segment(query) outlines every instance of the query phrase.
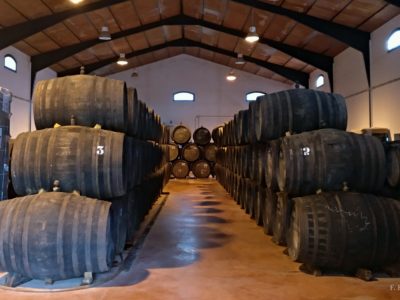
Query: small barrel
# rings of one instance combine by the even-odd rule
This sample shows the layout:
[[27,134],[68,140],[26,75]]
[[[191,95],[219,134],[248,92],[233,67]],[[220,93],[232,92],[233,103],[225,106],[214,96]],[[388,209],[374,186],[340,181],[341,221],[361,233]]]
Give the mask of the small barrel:
[[354,272],[359,268],[365,268],[377,270],[398,262],[400,258],[400,202],[392,199],[380,197],[373,195],[348,192],[331,192],[297,198],[292,199],[294,203],[291,220],[291,224],[288,234],[288,253],[292,260],[323,269]]
[[191,169],[195,177],[200,178],[207,178],[210,176],[211,172],[211,168],[210,163],[204,160],[198,160],[192,164]]
[[209,143],[211,139],[211,135],[209,130],[208,129],[204,127],[199,127],[201,128],[196,129],[193,134],[193,139],[196,144],[201,145],[203,146],[208,144]]
[[79,126],[62,126],[62,127],[40,130],[18,135],[13,146],[13,153],[11,161],[12,167],[11,171],[13,187],[18,195],[23,195],[37,193],[40,189],[51,190],[55,180],[59,180],[61,191],[70,192],[77,190],[83,195],[104,199],[125,195],[127,184],[127,175],[126,175],[128,160],[124,152],[125,135],[121,133]]
[[0,202],[0,269],[12,273],[20,274],[28,278],[45,280],[47,279],[58,280],[82,276],[86,272],[92,272],[96,273],[109,271],[114,257],[114,247],[111,232],[110,203],[77,195],[72,193],[53,192],[49,193],[43,193],[17,198]]
[[224,126],[220,126],[213,129],[211,135],[212,135],[212,139],[217,146],[222,146],[223,143],[222,142],[223,136]]
[[264,142],[284,136],[286,132],[297,133],[325,128],[332,128],[345,130],[347,126],[347,113],[345,100],[341,95],[306,89],[294,89],[266,95],[257,99],[257,101],[259,107],[253,120],[257,141]]
[[215,144],[210,144],[206,146],[205,145],[204,151],[204,155],[205,159],[211,162],[216,162],[216,155],[218,148]]
[[72,125],[71,120],[72,118],[75,125],[79,125],[92,127],[99,123],[105,129],[122,132],[127,132],[127,120],[128,116],[127,93],[126,85],[124,81],[89,75],[76,75],[72,76],[63,77],[40,81],[36,84],[33,95],[35,125],[37,129],[51,128],[57,123],[61,125]]
[[177,159],[179,155],[179,149],[178,145],[174,144],[170,144],[168,145],[169,147],[169,161],[171,162]]
[[280,191],[277,195],[276,209],[272,231],[273,235],[272,239],[276,244],[284,246],[287,244],[286,236],[290,225],[290,220],[292,208],[292,199],[288,197],[288,194]]
[[173,163],[172,168],[172,173],[175,178],[182,179],[186,178],[189,174],[190,169],[188,163],[184,160],[177,160]]
[[174,128],[174,129],[171,137],[174,142],[178,144],[186,144],[191,138],[191,132],[188,127],[181,125],[179,125]]
[[319,190],[328,191],[347,189],[362,192],[377,192],[382,189],[385,180],[386,170],[386,160],[383,145],[376,137],[351,133],[333,129],[322,129],[283,138],[280,155],[278,183],[281,191],[285,191],[293,196],[297,196],[312,194]]
[[190,143],[186,145],[185,145],[182,150],[182,158],[190,162],[193,162],[199,159],[200,157],[200,151],[199,147],[196,144]]

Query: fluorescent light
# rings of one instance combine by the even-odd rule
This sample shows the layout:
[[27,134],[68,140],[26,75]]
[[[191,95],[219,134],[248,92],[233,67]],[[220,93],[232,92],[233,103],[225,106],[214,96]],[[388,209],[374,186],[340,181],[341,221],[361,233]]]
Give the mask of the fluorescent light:
[[254,43],[258,41],[259,39],[259,37],[256,31],[256,27],[254,26],[250,26],[249,28],[249,32],[245,39],[246,41],[250,43]]
[[120,56],[117,62],[118,65],[124,66],[128,64],[128,61],[127,61],[124,53],[120,53]]
[[239,53],[237,55],[237,61],[236,59],[235,64],[240,65],[246,64],[245,63],[245,62],[243,58],[243,54]]
[[99,36],[99,40],[106,41],[112,40],[111,39],[111,37],[108,26],[103,26],[101,30],[101,32]]
[[226,77],[226,80],[231,81],[231,82],[236,80],[237,78],[237,77],[234,72],[232,69]]

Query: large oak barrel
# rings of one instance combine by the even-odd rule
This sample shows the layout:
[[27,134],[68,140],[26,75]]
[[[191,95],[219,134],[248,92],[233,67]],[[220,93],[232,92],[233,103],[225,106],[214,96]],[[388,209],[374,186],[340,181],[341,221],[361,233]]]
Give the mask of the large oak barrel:
[[0,202],[0,269],[8,272],[20,274],[26,277],[36,279],[48,279],[57,280],[82,276],[86,272],[104,272],[110,269],[114,256],[114,247],[111,235],[110,203],[77,195],[72,193],[50,192],[37,194]]
[[196,144],[190,143],[184,146],[182,150],[182,155],[183,159],[188,160],[186,161],[193,162],[200,158],[200,151],[199,147]]
[[73,118],[76,125],[89,126],[100,124],[102,128],[126,133],[128,112],[126,83],[123,81],[88,75],[76,75],[40,81],[36,84],[33,95],[35,124],[37,129],[50,128],[56,123],[63,125],[70,125]]
[[214,142],[217,146],[222,146],[222,142],[223,136],[224,126],[220,126],[213,129],[211,134]]
[[10,107],[12,99],[12,93],[7,89],[0,87],[0,200],[7,199],[8,197],[9,173],[9,146],[10,130],[9,132],[10,124]]
[[177,160],[173,163],[172,168],[172,174],[177,178],[182,179],[189,175],[189,170],[190,172],[189,166],[187,162],[183,160]]
[[287,196],[289,194],[282,192],[277,193],[276,208],[274,219],[274,222],[272,228],[273,237],[272,239],[276,244],[280,245],[285,246],[287,242],[286,236],[290,226],[290,220],[292,208],[292,199]]
[[129,209],[129,192],[127,194],[121,197],[111,199],[111,208],[110,212],[112,221],[111,224],[112,237],[114,242],[115,248],[115,254],[119,254],[123,252],[124,248],[128,235],[128,220],[134,217],[128,213],[132,213]]
[[278,182],[277,177],[278,179],[279,169],[279,155],[280,151],[281,139],[276,139],[278,140],[273,140],[268,143],[267,155],[266,160],[265,184],[266,184],[268,188],[275,192],[279,190]]
[[340,190],[349,188],[354,191],[371,192],[377,192],[382,188],[385,180],[386,168],[385,154],[382,143],[375,137],[351,133],[333,129],[324,129],[308,132],[283,138],[280,155],[278,184],[281,190],[287,192],[293,196],[312,194],[319,190],[328,191]]
[[297,133],[323,128],[333,128],[345,130],[347,125],[347,113],[345,100],[341,95],[306,89],[294,89],[266,95],[257,99],[259,107],[258,114],[254,116],[254,124],[257,140],[264,142],[284,136],[286,132]]
[[291,220],[291,224],[288,235],[288,253],[293,260],[313,266],[332,270],[349,271],[354,271],[358,268],[366,268],[375,270],[387,265],[398,262],[400,258],[400,202],[392,199],[380,197],[373,195],[348,192],[332,192],[292,199],[294,203]]
[[193,139],[196,144],[201,145],[206,145],[210,142],[211,138],[211,136],[210,132],[207,128],[203,127],[200,127],[196,129],[193,134]]
[[168,145],[169,149],[169,156],[168,160],[171,162],[177,159],[179,155],[179,149],[178,145],[174,144],[170,144]]
[[398,144],[393,144],[395,145],[390,145],[390,147],[387,154],[387,174],[386,176],[388,184],[392,187],[396,187],[400,186],[400,145]]
[[207,178],[210,176],[211,172],[211,167],[209,163],[207,161],[203,160],[198,160],[192,164],[191,169],[195,177],[200,178]]
[[83,195],[104,199],[121,196],[126,193],[127,179],[126,173],[128,160],[124,154],[124,145],[125,135],[121,133],[79,126],[64,126],[58,128],[46,129],[18,135],[13,146],[12,165],[12,180],[15,191],[19,195],[32,194],[37,192],[42,188],[46,190],[51,190],[54,181],[59,179],[61,191],[70,192],[77,190]]
[[191,132],[188,127],[181,125],[179,125],[174,128],[174,129],[171,137],[174,142],[178,144],[183,144],[188,143],[191,137]]
[[265,196],[265,202],[262,213],[264,233],[268,235],[272,235],[273,233],[273,229],[275,221],[277,202],[277,194],[267,187],[265,190],[266,195]]
[[137,137],[139,134],[139,128],[140,128],[142,124],[140,123],[141,119],[142,110],[140,109],[141,107],[138,98],[137,94],[137,90],[134,88],[128,88],[127,93],[127,111],[128,109],[127,116],[127,133],[131,136]]

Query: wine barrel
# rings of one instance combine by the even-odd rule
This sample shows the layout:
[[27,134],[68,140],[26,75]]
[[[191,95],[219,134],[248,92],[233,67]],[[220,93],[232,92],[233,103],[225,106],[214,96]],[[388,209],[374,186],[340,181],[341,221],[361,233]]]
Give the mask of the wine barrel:
[[70,193],[53,192],[49,193],[44,192],[39,194],[17,198],[0,202],[0,269],[8,272],[22,275],[28,278],[44,280],[48,279],[57,280],[82,276],[86,272],[104,272],[110,269],[114,256],[114,246],[111,234],[110,203]]
[[169,147],[169,161],[171,162],[177,159],[179,155],[179,149],[178,145],[174,144],[170,144],[168,145]]
[[249,115],[249,111],[247,110],[242,110],[238,112],[237,124],[237,141],[240,145],[249,143],[249,136],[248,138],[249,130],[248,123],[250,122],[248,121]]
[[200,151],[199,147],[196,144],[190,143],[186,145],[185,145],[182,150],[182,155],[183,159],[188,160],[186,161],[193,162],[200,158]]
[[56,123],[63,125],[71,125],[71,119],[75,119],[73,124],[92,127],[97,124],[101,125],[103,129],[107,129],[115,131],[126,132],[127,128],[128,109],[126,85],[124,81],[89,75],[75,75],[40,81],[36,84],[33,95],[35,124],[37,129],[51,128]]
[[266,192],[265,187],[261,186],[257,184],[256,186],[255,184],[256,193],[254,203],[254,217],[255,221],[258,226],[262,226],[263,224],[263,214],[265,203],[266,196]]
[[10,124],[10,107],[12,99],[12,93],[7,89],[0,87],[0,200],[8,199],[9,173],[9,148],[10,130],[9,132]]
[[139,135],[139,131],[141,126],[140,120],[142,111],[140,110],[140,106],[138,98],[137,91],[135,88],[128,88],[127,93],[127,111],[128,109],[127,116],[127,134],[131,136],[136,137]]
[[222,138],[223,134],[224,126],[220,126],[213,129],[211,135],[212,135],[212,139],[217,146],[222,146]]
[[258,117],[259,109],[259,101],[253,101],[249,103],[248,124],[248,131],[249,129],[248,136],[248,140],[251,145],[257,141],[256,132],[256,127],[255,129],[256,124],[256,120],[259,116]]
[[396,187],[400,186],[400,146],[397,144],[391,144],[388,150],[387,157],[387,172],[386,177],[388,184],[392,187]]
[[111,226],[112,236],[115,247],[115,254],[121,254],[124,249],[128,234],[128,221],[132,216],[128,214],[130,213],[129,208],[129,195],[127,194],[121,197],[111,199],[111,207],[110,211],[111,219]]
[[198,160],[192,164],[191,169],[196,178],[207,178],[210,176],[211,172],[211,168],[210,163],[204,160]]
[[189,170],[190,171],[188,163],[184,160],[177,160],[173,163],[172,168],[172,174],[177,178],[182,179],[186,178],[189,174]]
[[205,159],[211,162],[216,162],[216,155],[218,148],[215,144],[210,144],[206,146],[205,145],[204,151],[204,155]]
[[273,140],[268,143],[266,168],[265,173],[265,183],[269,189],[270,188],[273,192],[275,192],[279,191],[278,181],[279,167],[279,155],[280,151],[281,139],[276,139],[278,140]]
[[264,142],[284,136],[286,132],[297,133],[324,128],[332,128],[345,130],[347,126],[347,113],[345,100],[341,95],[306,89],[294,89],[266,95],[258,98],[257,100],[259,108],[258,114],[254,115],[254,124],[257,141]]
[[61,191],[70,192],[77,190],[83,195],[104,199],[125,195],[127,184],[127,158],[124,154],[124,147],[125,135],[121,133],[79,126],[63,126],[57,128],[45,129],[18,135],[13,146],[13,153],[11,161],[12,167],[11,171],[13,187],[18,195],[24,195],[38,192],[42,188],[50,191],[54,181],[59,179]]
[[394,200],[373,195],[348,192],[331,192],[297,198],[293,199],[294,203],[291,220],[291,224],[288,234],[288,253],[292,260],[329,270],[354,271],[359,268],[366,268],[375,270],[400,261],[400,202]]
[[276,193],[272,191],[272,189],[267,187],[265,190],[266,195],[265,196],[265,202],[263,212],[262,211],[263,223],[264,233],[267,235],[272,235],[273,233],[273,228],[275,221],[277,202],[277,195]]
[[319,190],[328,191],[341,190],[347,187],[354,191],[367,192],[377,192],[382,188],[385,180],[386,164],[384,149],[382,143],[375,137],[351,133],[333,129],[322,129],[316,131],[308,132],[283,138],[280,155],[278,183],[281,191],[285,191],[293,196],[297,196],[312,194]]
[[292,203],[292,199],[287,196],[289,194],[282,192],[277,193],[277,198],[275,216],[272,230],[273,234],[273,238],[272,239],[276,244],[284,246],[287,244],[286,236],[290,226],[290,221],[292,208],[293,204]]
[[183,144],[188,143],[191,137],[191,133],[190,130],[186,126],[180,125],[179,125],[175,127],[172,133],[172,137],[171,137],[174,142],[178,144]]
[[211,136],[210,132],[207,128],[203,127],[199,127],[201,128],[196,129],[193,134],[193,138],[194,142],[198,145],[202,145],[202,146],[206,145],[210,142],[211,138]]

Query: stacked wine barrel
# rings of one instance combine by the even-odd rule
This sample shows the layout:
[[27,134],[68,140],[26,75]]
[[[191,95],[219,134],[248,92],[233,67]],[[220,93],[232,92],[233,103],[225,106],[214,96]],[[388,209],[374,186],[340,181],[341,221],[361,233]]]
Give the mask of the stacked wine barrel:
[[0,200],[7,199],[7,194],[9,179],[9,156],[10,122],[10,108],[12,97],[11,92],[7,89],[0,87]]
[[[295,89],[266,95],[249,104],[249,109],[238,112],[230,122],[215,130],[220,146],[217,155],[216,174],[219,181],[237,202],[278,245],[287,246],[289,256],[294,260],[302,263],[312,269],[354,272],[361,268],[373,270],[382,269],[400,261],[400,202],[380,196],[387,174],[385,151],[381,142],[373,136],[356,134],[344,131],[347,124],[347,114],[344,98],[339,95],[310,90]],[[398,162],[391,174],[397,174],[399,166]]]
[[214,175],[214,167],[216,160],[217,147],[215,143],[210,143],[211,139],[210,131],[206,127],[201,127],[195,130],[193,134],[193,142],[190,142],[192,136],[190,129],[183,125],[179,125],[174,128],[170,138],[174,141],[174,144],[170,144],[170,160],[172,163],[172,173],[175,178],[182,179],[188,177],[191,170],[195,178],[207,178],[211,175]]
[[160,118],[142,102],[138,100],[136,89],[126,89],[126,82],[94,76],[79,75],[41,81],[36,84],[33,97],[34,105],[34,117],[37,131],[22,133],[14,140],[11,156],[11,178],[14,191],[20,197],[0,202],[0,269],[8,271],[7,285],[18,284],[15,278],[40,279],[51,281],[81,276],[86,272],[103,272],[110,269],[115,255],[120,255],[170,177],[169,147],[163,144],[168,140],[169,132],[160,122]]

